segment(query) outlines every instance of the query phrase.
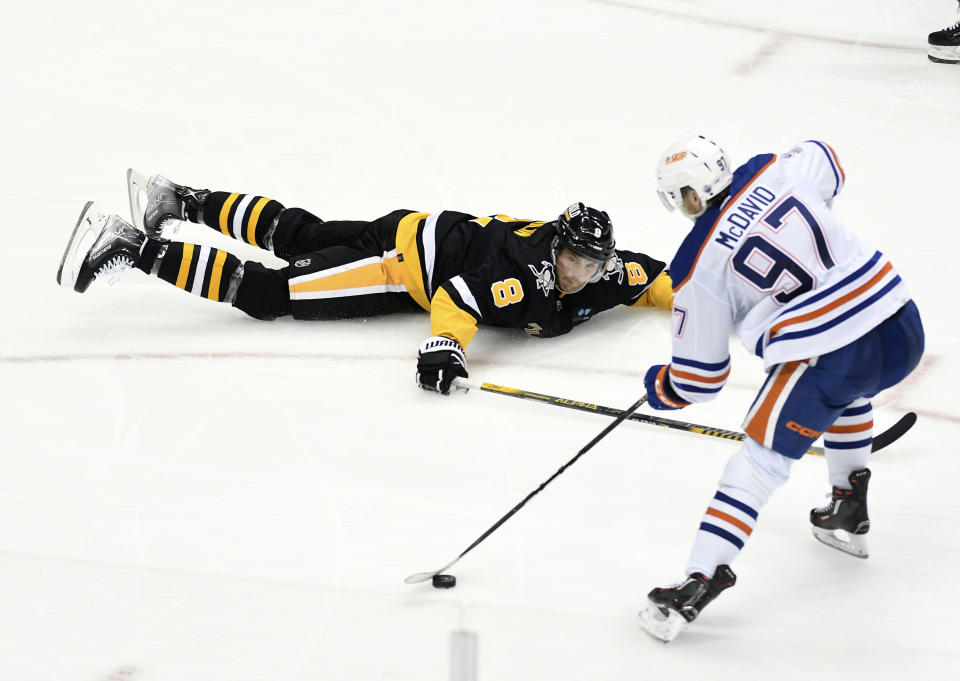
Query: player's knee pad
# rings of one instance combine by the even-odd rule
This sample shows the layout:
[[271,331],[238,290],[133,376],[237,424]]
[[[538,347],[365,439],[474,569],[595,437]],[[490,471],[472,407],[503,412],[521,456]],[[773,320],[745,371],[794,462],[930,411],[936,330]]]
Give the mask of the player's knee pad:
[[729,461],[724,471],[719,484],[720,488],[728,487],[741,490],[755,497],[754,501],[760,506],[764,505],[776,489],[787,481],[794,460],[765,447],[751,438],[747,438],[741,448]]
[[270,269],[257,262],[248,261],[243,264],[243,274],[239,284],[233,305],[255,319],[268,321],[291,314],[288,281],[283,271]]

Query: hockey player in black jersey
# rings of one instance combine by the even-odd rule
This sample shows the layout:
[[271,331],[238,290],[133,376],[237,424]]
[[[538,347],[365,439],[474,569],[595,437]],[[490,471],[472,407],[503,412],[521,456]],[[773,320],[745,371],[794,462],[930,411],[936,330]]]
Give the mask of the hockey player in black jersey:
[[[553,221],[517,220],[504,215],[480,217],[453,211],[430,214],[401,209],[372,221],[325,221],[302,209],[286,207],[274,200],[256,195],[192,189],[155,174],[149,180],[130,170],[127,175],[135,226],[88,202],[68,243],[57,277],[59,283],[82,293],[96,277],[114,276],[131,266],[202,297],[230,304],[257,319],[268,320],[290,315],[298,319],[343,319],[422,309],[430,313],[431,335],[420,347],[416,380],[422,389],[448,394],[454,378],[467,375],[464,351],[481,324],[522,329],[529,335],[548,337],[564,334],[599,312],[620,305],[672,308],[672,289],[664,263],[641,253],[616,249],[612,224],[607,214],[578,202]],[[172,219],[198,223],[276,254],[289,265],[274,270],[217,248],[163,239],[163,225]]]

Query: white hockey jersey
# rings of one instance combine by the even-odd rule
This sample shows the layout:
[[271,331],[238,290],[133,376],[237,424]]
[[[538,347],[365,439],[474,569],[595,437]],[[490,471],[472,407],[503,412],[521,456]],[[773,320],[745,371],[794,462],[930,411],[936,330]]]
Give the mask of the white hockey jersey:
[[845,175],[832,148],[822,142],[808,140],[782,155],[767,154],[756,156],[735,171],[728,200],[702,214],[682,244],[669,268],[674,282],[673,357],[669,369],[670,382],[680,397],[693,403],[709,400],[721,389],[729,372],[729,334],[733,328],[747,349],[763,358],[765,369],[784,362],[815,357],[847,345],[889,317],[910,299],[906,286],[885,256],[862,242],[834,216],[829,205],[844,185]]

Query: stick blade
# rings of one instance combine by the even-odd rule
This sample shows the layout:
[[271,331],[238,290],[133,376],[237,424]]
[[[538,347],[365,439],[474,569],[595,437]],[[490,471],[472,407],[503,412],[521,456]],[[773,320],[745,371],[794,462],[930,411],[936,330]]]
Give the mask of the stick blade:
[[425,582],[432,579],[436,575],[440,573],[439,569],[438,571],[417,573],[410,575],[403,581],[408,584],[413,584]]
[[901,437],[914,426],[917,420],[917,414],[913,412],[908,412],[896,422],[893,426],[874,437],[872,451],[876,452],[888,446]]

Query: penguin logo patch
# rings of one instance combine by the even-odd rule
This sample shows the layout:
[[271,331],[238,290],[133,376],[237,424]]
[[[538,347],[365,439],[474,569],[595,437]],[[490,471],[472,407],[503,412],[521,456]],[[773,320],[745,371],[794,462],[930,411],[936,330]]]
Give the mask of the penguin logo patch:
[[536,280],[537,285],[537,289],[543,291],[545,297],[549,297],[550,293],[554,288],[555,284],[555,276],[552,263],[542,260],[543,269],[539,270],[532,264],[528,265]]

